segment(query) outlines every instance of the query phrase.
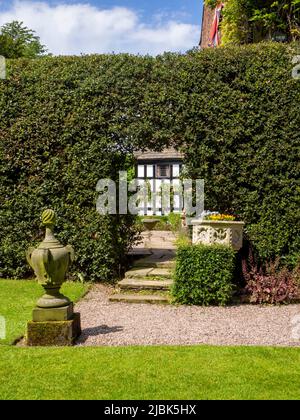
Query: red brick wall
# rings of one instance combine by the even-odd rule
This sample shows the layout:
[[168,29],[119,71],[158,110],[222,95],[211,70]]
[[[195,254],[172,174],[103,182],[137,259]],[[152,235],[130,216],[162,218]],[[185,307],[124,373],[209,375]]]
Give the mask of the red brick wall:
[[215,11],[204,5],[201,34],[200,47],[203,48],[208,48],[209,46],[210,40],[209,38],[213,21]]

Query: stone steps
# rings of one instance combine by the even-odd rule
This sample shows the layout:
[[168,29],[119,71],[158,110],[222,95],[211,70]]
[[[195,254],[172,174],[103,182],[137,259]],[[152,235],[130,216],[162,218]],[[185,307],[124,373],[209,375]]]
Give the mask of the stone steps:
[[152,262],[151,260],[147,261],[141,261],[137,260],[133,265],[134,268],[157,268],[174,269],[175,267],[175,262],[171,261],[165,261],[167,262],[162,261]]
[[114,294],[109,297],[109,301],[112,302],[117,302],[130,303],[141,304],[139,303],[146,304],[168,304],[170,300],[168,296],[156,295],[131,294]]
[[156,290],[169,291],[174,281],[170,280],[154,280],[148,279],[150,280],[144,279],[146,280],[126,278],[118,283],[118,287],[122,290],[136,290],[140,291],[149,290]]
[[134,262],[133,268],[125,273],[125,277],[122,281],[118,282],[116,293],[109,297],[110,302],[138,303],[165,304],[171,303],[169,293],[173,284],[172,273],[175,267],[175,253],[173,250],[165,249],[166,250],[154,251],[149,255]]
[[147,267],[149,268],[141,267],[135,267],[125,273],[125,278],[137,278],[144,279],[148,277],[154,278],[158,278],[171,279],[171,270],[168,268],[163,268]]
[[149,232],[142,232],[142,242],[134,249],[143,249],[153,251],[163,252],[177,249],[175,244],[176,240],[176,235],[171,231],[157,231],[155,230],[151,232],[151,237],[149,242]]

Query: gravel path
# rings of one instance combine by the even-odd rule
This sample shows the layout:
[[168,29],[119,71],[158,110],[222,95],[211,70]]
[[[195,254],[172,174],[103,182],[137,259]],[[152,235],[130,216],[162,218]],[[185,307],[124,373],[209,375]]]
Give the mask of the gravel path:
[[207,308],[183,306],[110,303],[107,297],[113,290],[103,285],[95,285],[84,299],[76,305],[76,310],[81,312],[83,333],[79,340],[79,345],[88,346],[156,345],[192,345],[199,344],[222,345],[256,345],[279,346],[300,346],[300,305],[294,305],[275,307],[245,305],[222,308],[212,307]]

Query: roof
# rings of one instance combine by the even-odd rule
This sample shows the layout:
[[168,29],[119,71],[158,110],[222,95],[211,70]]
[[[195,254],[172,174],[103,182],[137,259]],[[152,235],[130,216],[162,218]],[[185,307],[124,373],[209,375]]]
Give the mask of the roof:
[[184,155],[175,149],[173,148],[163,149],[165,150],[158,152],[154,151],[150,151],[150,150],[142,152],[143,151],[139,151],[134,154],[136,159],[139,160],[182,160],[184,157]]

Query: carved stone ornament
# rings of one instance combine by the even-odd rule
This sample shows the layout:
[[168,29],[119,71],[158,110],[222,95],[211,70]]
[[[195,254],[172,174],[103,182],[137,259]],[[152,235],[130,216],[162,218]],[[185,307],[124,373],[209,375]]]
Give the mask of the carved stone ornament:
[[222,221],[200,220],[196,219],[192,221],[193,229],[193,244],[202,244],[209,245],[218,244],[230,246],[237,251],[242,248],[243,244],[243,234],[244,222],[228,221]]

